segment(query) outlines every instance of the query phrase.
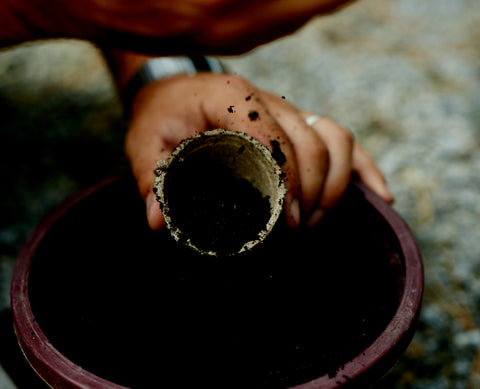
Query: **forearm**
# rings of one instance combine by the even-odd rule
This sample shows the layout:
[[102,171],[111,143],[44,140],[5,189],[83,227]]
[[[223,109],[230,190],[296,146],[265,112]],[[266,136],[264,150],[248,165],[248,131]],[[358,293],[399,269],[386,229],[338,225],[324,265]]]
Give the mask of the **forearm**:
[[42,0],[0,0],[0,47],[5,47],[33,40],[55,38],[73,38],[86,39],[94,34],[89,35],[89,31],[90,26],[87,20],[80,19],[74,10],[64,6],[70,3],[50,1],[46,3]]
[[26,41],[35,39],[35,37],[27,23],[25,4],[18,0],[0,0],[0,47],[4,47],[14,45]]
[[190,0],[137,0],[133,1],[115,0],[48,0],[0,0],[0,44],[5,46],[33,39],[64,37],[76,38],[89,40],[101,45],[160,55],[171,55],[185,52],[211,54],[235,54],[248,51],[259,45],[293,32],[304,24],[313,16],[331,11],[348,2],[348,0],[312,0],[296,2],[288,0],[264,0],[242,2],[237,0],[196,1]]

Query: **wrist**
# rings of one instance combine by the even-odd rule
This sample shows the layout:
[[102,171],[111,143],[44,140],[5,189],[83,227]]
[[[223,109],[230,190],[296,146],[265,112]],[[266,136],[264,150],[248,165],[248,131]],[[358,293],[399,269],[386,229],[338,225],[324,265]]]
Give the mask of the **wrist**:
[[130,76],[128,80],[121,89],[123,103],[126,110],[130,110],[133,101],[138,93],[145,87],[153,82],[174,76],[183,74],[194,75],[200,72],[222,73],[226,72],[224,67],[216,58],[200,56],[195,56],[160,57],[144,59],[137,68],[135,72],[130,72]]

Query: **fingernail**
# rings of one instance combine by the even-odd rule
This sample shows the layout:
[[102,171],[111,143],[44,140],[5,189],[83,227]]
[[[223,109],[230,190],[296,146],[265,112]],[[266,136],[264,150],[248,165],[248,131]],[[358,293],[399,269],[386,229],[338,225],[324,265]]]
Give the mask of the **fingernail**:
[[385,196],[386,201],[390,204],[393,204],[395,200],[393,195],[387,186]]
[[290,206],[290,209],[291,219],[293,223],[294,227],[296,227],[300,225],[300,204],[298,198],[295,198],[292,202]]
[[146,200],[146,208],[147,218],[149,218],[151,211],[152,207],[156,204],[154,204],[156,200],[155,198],[155,194],[152,192],[148,194]]
[[309,227],[312,227],[319,223],[320,221],[323,217],[325,213],[325,211],[321,209],[316,209],[310,216],[306,224],[308,228]]

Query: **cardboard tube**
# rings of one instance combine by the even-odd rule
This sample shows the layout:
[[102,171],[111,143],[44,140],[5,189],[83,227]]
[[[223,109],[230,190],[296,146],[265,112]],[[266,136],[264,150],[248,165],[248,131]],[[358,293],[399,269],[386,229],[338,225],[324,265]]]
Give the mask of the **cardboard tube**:
[[167,226],[175,240],[191,248],[200,253],[215,256],[226,256],[239,254],[247,251],[263,241],[272,230],[281,213],[286,190],[282,170],[273,157],[271,151],[259,141],[244,133],[218,129],[205,132],[182,141],[174,150],[168,159],[158,161],[154,189]]

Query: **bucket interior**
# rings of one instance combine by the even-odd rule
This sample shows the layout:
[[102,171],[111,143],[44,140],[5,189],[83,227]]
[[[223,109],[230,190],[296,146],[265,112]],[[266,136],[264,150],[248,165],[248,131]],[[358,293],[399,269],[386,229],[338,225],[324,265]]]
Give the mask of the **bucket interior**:
[[309,381],[326,374],[334,376],[339,368],[358,355],[376,339],[393,317],[403,293],[405,271],[399,243],[388,225],[363,198],[359,190],[352,186],[341,202],[318,227],[311,229],[284,230],[278,227],[260,247],[240,257],[221,259],[200,256],[180,247],[166,231],[154,232],[147,227],[144,205],[133,181],[123,179],[106,186],[74,205],[53,224],[42,240],[32,260],[29,278],[29,300],[37,323],[52,345],[71,361],[92,373],[115,383],[134,388],[151,388],[153,384],[168,387],[181,387],[204,384],[210,387],[289,387]]

